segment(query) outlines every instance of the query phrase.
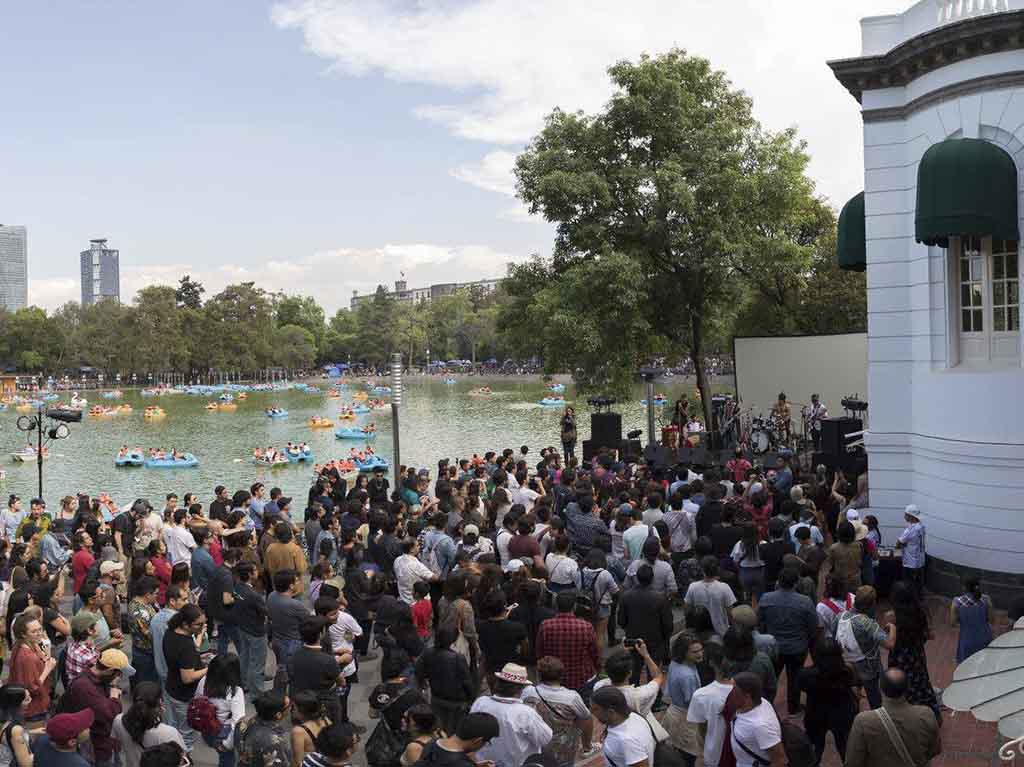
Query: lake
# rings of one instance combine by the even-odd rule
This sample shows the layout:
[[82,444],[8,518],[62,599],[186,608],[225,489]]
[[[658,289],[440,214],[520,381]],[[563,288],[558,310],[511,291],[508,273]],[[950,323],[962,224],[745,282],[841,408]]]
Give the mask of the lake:
[[[308,443],[317,462],[346,457],[351,447],[366,444],[334,438],[334,429],[309,429],[309,416],[320,415],[344,426],[376,422],[379,434],[372,444],[379,455],[392,459],[391,408],[359,416],[355,422],[336,419],[342,403],[352,402],[351,392],[366,387],[350,385],[338,400],[325,395],[298,391],[250,392],[233,412],[207,412],[204,407],[213,397],[177,394],[143,398],[137,391],[126,391],[122,400],[105,400],[95,391],[86,393],[90,406],[129,403],[134,413],[103,418],[85,415],[81,424],[70,424],[71,438],[52,442],[44,470],[44,492],[50,508],[55,510],[62,495],[106,491],[121,505],[146,496],[157,506],[167,492],[195,492],[207,503],[215,486],[222,483],[232,491],[258,480],[304,502],[310,482],[311,464],[296,463],[277,468],[256,467],[250,460],[256,446],[283,447],[287,441]],[[414,377],[406,380],[400,415],[400,447],[402,464],[430,467],[434,475],[439,457],[462,458],[489,450],[530,445],[532,458],[546,445],[559,446],[561,407],[542,407],[538,403],[548,390],[537,378],[466,378],[448,386],[439,378]],[[6,472],[6,492],[19,494],[26,502],[38,492],[36,464],[14,462],[10,454],[26,444],[26,435],[16,429],[17,415],[12,407],[0,414],[0,451]],[[121,445],[173,448],[195,454],[201,464],[193,469],[116,468],[113,459]],[[637,384],[633,398],[614,407],[623,415],[623,433],[647,427],[643,385]],[[683,391],[693,400],[694,379],[677,377],[660,381],[655,389],[673,401]],[[566,381],[565,399],[576,407],[580,425],[580,441],[589,437],[589,409],[583,396],[577,403],[573,385]],[[168,413],[164,420],[144,421],[142,411],[146,405],[159,405]],[[272,405],[289,410],[289,418],[271,419],[263,412]],[[670,417],[670,407],[655,408],[658,427]],[[470,396],[469,390],[490,385],[492,396]],[[731,387],[731,376],[714,388]]]

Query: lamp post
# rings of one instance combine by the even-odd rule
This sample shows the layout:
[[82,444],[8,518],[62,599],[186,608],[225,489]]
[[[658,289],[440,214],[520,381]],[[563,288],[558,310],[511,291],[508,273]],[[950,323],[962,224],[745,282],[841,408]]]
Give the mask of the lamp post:
[[657,440],[655,434],[654,399],[654,381],[661,376],[663,371],[659,368],[645,367],[640,369],[640,375],[646,384],[647,412],[648,440],[648,445],[657,445]]
[[399,475],[400,453],[399,420],[399,408],[402,398],[402,358],[400,353],[392,353],[391,358],[391,381],[392,397],[391,401],[393,444],[393,466],[396,489],[400,486],[401,479]]
[[[45,413],[41,405],[34,415],[22,415],[17,420],[16,425],[19,430],[27,433],[36,432],[37,441],[36,448],[36,458],[38,478],[38,497],[43,499],[43,447],[52,441],[69,437],[70,431],[67,422],[80,422],[82,418],[81,411],[66,411],[52,410]],[[44,442],[44,417],[50,420]]]

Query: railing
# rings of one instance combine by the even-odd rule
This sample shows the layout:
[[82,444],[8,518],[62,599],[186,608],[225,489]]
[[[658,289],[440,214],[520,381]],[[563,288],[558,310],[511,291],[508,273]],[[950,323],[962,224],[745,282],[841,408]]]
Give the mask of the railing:
[[992,13],[1009,11],[1009,0],[936,0],[938,15],[938,23],[943,24]]

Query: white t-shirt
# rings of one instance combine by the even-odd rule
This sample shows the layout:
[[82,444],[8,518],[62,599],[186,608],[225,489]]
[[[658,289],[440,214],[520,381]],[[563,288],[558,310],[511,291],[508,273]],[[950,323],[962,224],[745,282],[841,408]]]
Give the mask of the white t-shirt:
[[[660,686],[657,682],[653,681],[637,686],[627,685],[618,687],[624,694],[631,709],[642,716],[649,714],[656,699]],[[611,684],[610,679],[604,678],[594,684],[594,691]]]
[[532,510],[535,502],[540,497],[540,494],[526,486],[524,486],[513,492],[513,499],[514,503],[519,503],[523,505],[528,513]]
[[410,554],[403,554],[396,559],[393,565],[393,569],[397,582],[400,600],[410,605],[414,602],[413,587],[414,583],[420,580],[430,581],[433,577],[433,572],[417,558]]
[[[232,748],[234,744],[234,736],[235,726],[246,716],[244,692],[241,686],[234,688],[234,694],[227,698],[218,698],[210,697],[209,699],[217,711],[218,719],[222,725],[230,725],[231,733],[223,742],[226,748]],[[206,676],[199,680],[195,695],[198,697],[204,695]]]
[[647,722],[636,713],[630,713],[629,717],[619,726],[608,728],[603,746],[603,753],[609,764],[615,767],[626,767],[647,760],[649,766],[653,767],[654,761],[655,740]]
[[[363,631],[356,619],[343,609],[338,615],[337,621],[328,628],[333,650],[352,653],[354,648],[353,642],[354,638],[361,636]],[[343,676],[348,677],[355,673],[357,669],[356,663],[350,663],[342,668]]]
[[686,606],[701,605],[708,609],[716,633],[723,637],[730,625],[729,609],[736,603],[735,595],[728,585],[720,581],[707,582],[703,580],[691,582],[684,598]]
[[172,566],[182,561],[190,563],[192,550],[196,548],[196,542],[190,531],[183,526],[173,525],[164,528],[162,535],[167,551],[168,560]]
[[730,684],[723,684],[716,680],[696,691],[691,700],[687,712],[688,721],[694,723],[706,723],[707,731],[704,748],[704,759],[706,767],[717,767],[722,753],[725,731],[725,722],[721,714],[727,699],[734,687]]
[[781,729],[778,718],[771,704],[763,698],[759,705],[748,712],[737,714],[732,727],[731,745],[738,767],[754,767],[754,758],[736,742],[742,742],[744,746],[754,752],[762,762],[770,762],[769,750],[781,742]]
[[525,702],[536,699],[538,708],[543,707],[546,703],[564,706],[573,711],[577,719],[583,721],[590,720],[591,712],[584,703],[579,693],[564,687],[554,687],[541,683],[535,686],[530,685],[523,690],[519,700]]
[[579,588],[581,584],[578,563],[570,557],[563,554],[549,553],[544,561],[548,572],[549,580],[553,583],[560,585],[573,585]]
[[477,752],[477,761],[491,760],[499,767],[521,767],[528,756],[540,752],[549,742],[553,735],[553,731],[533,707],[519,702],[518,700],[487,695],[479,697],[471,708],[471,713],[487,713],[495,716],[499,725],[499,736],[492,739]]
[[510,559],[509,548],[509,544],[513,537],[512,533],[506,529],[502,528],[496,535],[495,543],[497,548],[501,564],[506,565]]

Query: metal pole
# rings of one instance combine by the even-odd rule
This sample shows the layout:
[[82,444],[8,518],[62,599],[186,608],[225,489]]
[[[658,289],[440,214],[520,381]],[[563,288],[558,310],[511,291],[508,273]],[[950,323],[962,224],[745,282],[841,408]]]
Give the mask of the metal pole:
[[43,499],[43,458],[42,449],[43,445],[42,434],[42,411],[37,412],[37,461],[38,483],[38,497]]
[[391,360],[391,377],[392,399],[391,407],[392,413],[393,451],[393,466],[395,486],[397,490],[401,485],[401,479],[399,471],[400,463],[399,407],[402,399],[402,359],[400,353],[393,353]]
[[657,445],[655,435],[655,423],[653,406],[654,392],[654,383],[652,378],[646,381],[647,399],[647,414],[648,436],[648,445]]

